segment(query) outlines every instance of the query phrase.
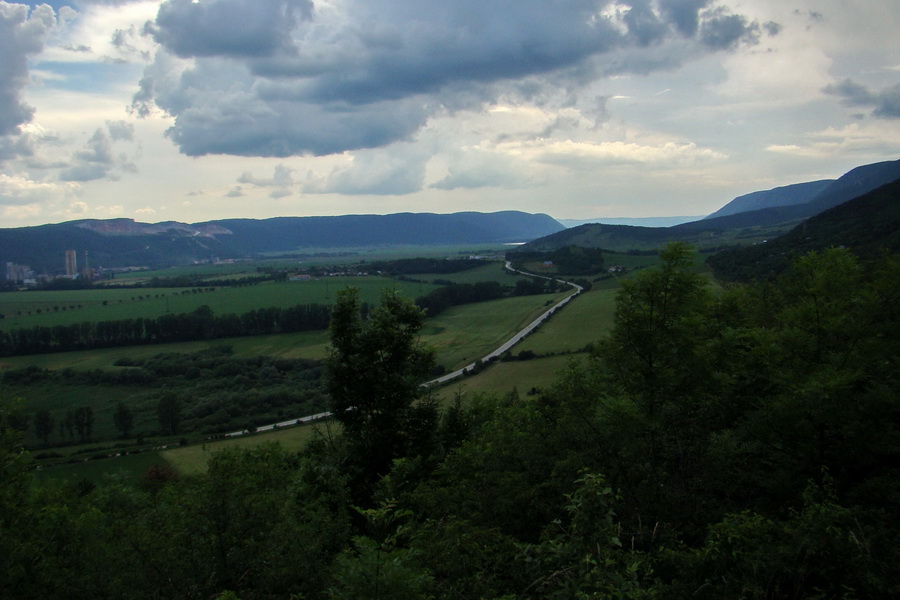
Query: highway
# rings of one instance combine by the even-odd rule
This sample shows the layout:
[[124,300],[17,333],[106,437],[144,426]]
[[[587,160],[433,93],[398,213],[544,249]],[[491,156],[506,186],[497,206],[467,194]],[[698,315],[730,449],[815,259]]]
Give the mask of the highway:
[[[537,328],[547,319],[577,296],[583,292],[583,287],[571,282],[546,276],[532,274],[514,269],[509,261],[505,261],[505,268],[509,271],[532,277],[558,281],[573,287],[574,292],[555,304],[526,326],[499,347],[479,360],[473,362],[457,370],[421,384],[425,386],[438,385],[455,379],[474,369],[479,362],[487,362],[499,357]],[[253,431],[247,430],[235,431],[224,435],[228,438],[272,430],[281,427],[286,427],[319,420],[331,416],[331,412],[322,412],[315,414],[257,427]]]

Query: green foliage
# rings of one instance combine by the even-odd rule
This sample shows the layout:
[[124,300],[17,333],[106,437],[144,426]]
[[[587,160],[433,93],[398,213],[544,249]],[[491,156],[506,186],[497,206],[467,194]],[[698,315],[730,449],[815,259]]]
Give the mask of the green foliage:
[[114,424],[123,437],[127,438],[133,427],[134,421],[134,417],[132,412],[125,403],[120,401],[116,406],[116,410],[113,416]]
[[429,441],[431,431],[421,426],[436,419],[431,403],[417,404],[425,392],[421,386],[433,365],[433,351],[419,343],[418,335],[425,318],[422,310],[392,291],[385,291],[380,305],[362,320],[357,292],[351,288],[340,292],[332,312],[331,339],[333,347],[327,365],[327,377],[333,413],[342,426],[350,447],[351,459],[357,466],[360,486],[367,489],[378,476],[385,474],[392,460],[402,456],[419,454]]
[[748,281],[754,279],[766,279],[782,274],[788,270],[793,261],[811,252],[820,252],[831,247],[850,247],[856,256],[867,262],[878,257],[885,251],[896,253],[900,248],[900,203],[896,200],[900,194],[900,182],[895,182],[853,199],[810,218],[781,236],[750,247],[728,249],[710,256],[707,261],[719,277],[729,280]]
[[179,398],[171,393],[166,393],[158,400],[156,411],[160,425],[165,435],[174,435],[179,433],[181,418],[181,402]]
[[888,581],[876,556],[886,552],[882,559],[896,553],[895,549],[879,547],[878,532],[869,530],[863,523],[866,519],[858,510],[838,505],[834,492],[811,485],[806,491],[803,508],[790,511],[785,519],[774,519],[749,511],[731,515],[711,527],[704,545],[678,559],[681,574],[673,587],[681,593],[689,593],[696,598],[750,598],[754,599],[799,598],[844,598],[891,597],[897,593],[897,585]]
[[526,546],[523,550],[524,560],[530,572],[537,578],[526,589],[530,597],[553,599],[581,599],[614,597],[624,599],[647,599],[657,597],[648,560],[639,553],[623,549],[613,504],[621,501],[601,476],[587,473],[575,481],[576,491],[567,495],[566,518],[554,520],[547,528],[540,543]]
[[54,428],[55,422],[49,411],[45,410],[38,411],[35,415],[34,420],[35,434],[43,440],[46,445],[48,439]]
[[605,265],[604,260],[604,251],[599,248],[568,245],[551,251],[539,252],[532,252],[520,250],[507,253],[507,259],[518,265],[535,262],[547,262],[552,263],[558,273],[569,275],[592,275],[603,271]]
[[[31,367],[5,371],[0,377],[0,382],[9,393],[28,395],[28,410],[22,415],[32,421],[40,410],[46,410],[57,423],[57,429],[49,434],[49,442],[58,447],[73,444],[84,436],[76,431],[74,401],[89,401],[95,417],[90,438],[96,441],[112,443],[123,437],[148,437],[158,431],[171,432],[169,425],[161,426],[157,412],[160,399],[167,394],[181,403],[178,431],[189,438],[238,430],[325,410],[328,401],[321,380],[322,362],[308,360],[234,356],[229,347],[219,346],[193,353],[166,352],[142,358],[119,357],[109,369],[43,369]],[[41,440],[33,426],[25,440],[29,447],[36,446]]]
[[360,511],[374,537],[358,536],[353,538],[353,549],[345,551],[337,558],[332,575],[332,583],[328,590],[328,597],[334,600],[423,600],[434,597],[427,592],[433,585],[433,577],[416,563],[417,554],[415,550],[399,546],[398,541],[406,534],[404,522],[410,515],[409,511],[397,510],[390,503],[377,508]]

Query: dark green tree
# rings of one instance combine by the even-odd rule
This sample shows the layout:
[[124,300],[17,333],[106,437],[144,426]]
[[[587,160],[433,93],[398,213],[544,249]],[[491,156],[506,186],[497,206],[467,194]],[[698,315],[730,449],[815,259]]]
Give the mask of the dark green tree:
[[127,438],[133,427],[133,414],[124,402],[119,402],[113,417],[115,426],[121,433],[123,437]]
[[89,441],[92,435],[94,420],[94,413],[92,407],[78,407],[73,413],[74,426],[81,441]]
[[157,406],[157,416],[164,433],[168,435],[174,435],[179,432],[181,419],[181,402],[179,398],[171,393],[166,393],[159,400]]
[[373,310],[365,321],[361,316],[357,289],[349,288],[339,292],[331,317],[331,349],[328,361],[328,387],[335,417],[341,423],[350,447],[352,457],[367,488],[389,469],[392,460],[401,456],[420,454],[434,434],[422,425],[429,422],[436,426],[436,414],[432,404],[424,400],[427,391],[421,386],[434,364],[433,350],[420,343],[419,334],[425,318],[424,312],[394,291],[384,291],[380,306]]
[[54,428],[54,419],[48,410],[44,409],[37,412],[34,418],[34,425],[36,435],[43,440],[46,445],[48,439]]

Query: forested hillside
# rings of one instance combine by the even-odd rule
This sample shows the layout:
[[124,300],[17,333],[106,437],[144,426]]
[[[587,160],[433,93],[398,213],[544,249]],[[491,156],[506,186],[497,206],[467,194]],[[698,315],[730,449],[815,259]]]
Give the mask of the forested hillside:
[[409,302],[389,292],[364,319],[354,293],[343,292],[331,316],[332,353],[326,369],[332,406],[343,433],[329,426],[297,455],[274,446],[218,453],[203,476],[179,478],[172,470],[152,469],[136,484],[116,477],[97,487],[85,483],[54,489],[31,487],[28,458],[18,445],[16,406],[5,403],[0,424],[0,588],[19,598],[377,598],[522,599],[621,598],[893,598],[900,594],[899,460],[900,262],[894,254],[863,268],[850,250],[833,248],[798,258],[784,275],[771,282],[714,290],[690,269],[694,257],[679,243],[663,251],[660,265],[622,283],[612,333],[594,345],[590,359],[567,369],[552,388],[531,394],[473,398],[440,410],[420,386],[434,355],[417,341],[424,315]]
[[885,252],[900,252],[900,179],[813,217],[798,225],[784,235],[750,247],[728,249],[710,256],[707,261],[719,277],[728,280],[747,280],[755,278],[766,278],[784,272],[795,258],[811,251],[834,247],[845,247],[850,249],[860,258],[871,259]]

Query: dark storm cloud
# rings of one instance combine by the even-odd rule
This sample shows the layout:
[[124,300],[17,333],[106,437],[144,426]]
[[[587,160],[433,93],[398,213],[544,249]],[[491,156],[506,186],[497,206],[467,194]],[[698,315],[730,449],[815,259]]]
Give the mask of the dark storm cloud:
[[830,84],[823,89],[824,93],[837,96],[843,98],[843,103],[850,106],[859,105],[871,105],[876,103],[877,99],[876,95],[866,87],[847,78],[836,84]]
[[700,10],[704,8],[710,4],[710,0],[660,0],[659,4],[662,13],[674,26],[682,35],[689,37],[693,37],[697,32],[700,20],[699,15]]
[[842,98],[842,103],[848,106],[868,106],[873,108],[872,116],[885,119],[900,118],[900,83],[877,92],[848,78],[838,83],[829,85],[822,89],[824,93]]
[[408,137],[424,123],[426,115],[416,104],[388,103],[367,106],[364,110],[350,110],[309,104],[281,102],[267,103],[238,94],[234,97],[223,97],[220,104],[199,104],[180,113],[175,125],[166,132],[185,155],[196,156],[211,154],[226,154],[244,156],[284,157],[309,154],[320,155],[339,153],[347,149],[376,148]]
[[878,96],[877,106],[873,112],[873,116],[884,118],[900,118],[900,83],[881,91]]
[[[186,155],[227,154],[254,156],[322,155],[382,146],[411,137],[436,111],[476,109],[530,80],[532,86],[577,89],[612,69],[601,60],[614,54],[652,52],[670,39],[687,38],[703,51],[729,50],[741,42],[753,42],[760,26],[723,10],[708,10],[708,0],[632,0],[614,3],[597,0],[515,0],[435,2],[428,0],[342,0],[316,9],[305,0],[168,0],[148,30],[163,47],[145,72],[132,109],[144,116],[157,106],[176,118],[168,134]],[[673,68],[698,51],[690,50],[642,61],[620,61],[618,72],[644,72],[657,68]],[[195,59],[188,66],[174,57]]]
[[706,46],[715,50],[724,50],[732,48],[741,42],[756,43],[759,36],[759,25],[754,22],[749,22],[743,15],[727,14],[720,11],[718,13],[703,22],[700,28],[700,41]]
[[638,46],[647,46],[661,40],[667,34],[668,26],[654,10],[650,0],[632,0],[630,10],[624,15],[623,20],[627,27],[629,36],[635,41]]
[[271,55],[292,46],[291,32],[299,20],[311,17],[312,5],[311,0],[217,0],[197,2],[190,0],[169,0],[161,5],[154,25],[150,30],[155,40],[179,57],[224,56],[258,57]]
[[55,23],[55,15],[49,6],[43,5],[30,9],[25,5],[0,2],[0,63],[0,136],[17,135],[20,131],[20,126],[31,121],[35,111],[22,100],[22,91],[29,79],[28,56],[40,53],[43,49],[43,43],[46,36]]

